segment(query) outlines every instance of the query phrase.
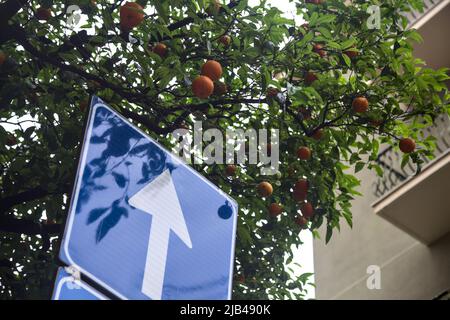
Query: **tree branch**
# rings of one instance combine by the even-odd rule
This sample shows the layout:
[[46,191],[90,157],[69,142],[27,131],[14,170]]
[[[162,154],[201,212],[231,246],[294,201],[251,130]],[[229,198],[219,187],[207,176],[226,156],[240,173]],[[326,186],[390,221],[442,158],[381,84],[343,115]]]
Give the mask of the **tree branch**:
[[228,104],[247,103],[245,104],[258,103],[266,103],[268,99],[258,99],[236,98],[233,98],[229,99],[221,99],[195,104],[186,104],[177,106],[171,109],[170,108],[170,112],[181,110],[189,110],[193,111],[198,110],[203,110],[208,108],[212,106],[224,105]]
[[0,199],[0,213],[6,212],[8,210],[17,205],[45,197],[45,196],[49,195],[49,192],[43,188],[39,186],[7,197]]
[[61,230],[61,224],[43,224],[29,220],[25,219],[20,219],[14,218],[10,216],[5,217],[0,217],[0,232],[8,232],[21,234],[32,235],[37,235],[39,234],[46,235],[53,234],[51,235],[59,234]]

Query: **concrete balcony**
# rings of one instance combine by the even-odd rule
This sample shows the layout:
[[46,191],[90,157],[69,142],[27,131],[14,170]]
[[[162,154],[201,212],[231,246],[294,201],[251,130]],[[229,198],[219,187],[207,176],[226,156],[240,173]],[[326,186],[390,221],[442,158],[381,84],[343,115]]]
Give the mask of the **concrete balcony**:
[[436,69],[444,67],[450,67],[450,43],[449,39],[450,23],[450,0],[427,0],[426,3],[432,3],[428,7],[422,14],[417,14],[408,18],[411,20],[410,27],[417,29],[423,38],[423,42],[414,45],[414,56],[425,61],[428,67]]
[[[418,240],[425,244],[431,244],[444,236],[450,232],[450,198],[449,194],[450,186],[450,149],[448,149],[425,167],[420,174],[406,178],[403,182],[392,189],[372,205],[375,213],[379,215]],[[390,171],[388,175],[394,174]],[[403,174],[398,173],[399,176]],[[398,177],[396,172],[395,176]]]
[[[448,115],[443,115],[435,120],[435,125],[424,132],[424,136],[432,135],[437,138],[437,146],[434,159],[423,158],[425,163],[419,173],[413,163],[408,163],[405,167],[401,168],[402,154],[392,148],[385,149],[378,157],[378,162],[385,170],[384,176],[374,183],[374,192],[378,199],[372,206],[376,214],[382,217],[423,243],[428,245],[443,237],[450,232],[450,197],[448,191],[450,187],[450,123]],[[414,53],[416,57],[425,61],[428,67],[435,68],[450,67],[450,41],[446,41],[450,27],[450,0],[426,0],[423,12],[414,11],[406,15],[410,21],[409,27],[417,29],[424,39],[423,43],[416,44]]]
[[375,195],[380,198],[372,206],[376,214],[382,217],[423,243],[429,245],[450,232],[450,198],[449,194],[450,186],[450,120],[446,114],[436,119],[435,125],[424,132],[424,136],[431,135],[437,138],[435,156],[433,160],[423,157],[425,163],[420,173],[411,162],[401,168],[402,154],[391,147],[382,152],[378,158],[378,162],[385,170],[385,174],[374,183]]
[[409,23],[408,26],[412,28],[418,29],[425,23],[432,18],[436,14],[449,4],[450,0],[424,0],[424,7],[422,12],[415,10],[411,12],[406,13],[405,15],[408,19]]

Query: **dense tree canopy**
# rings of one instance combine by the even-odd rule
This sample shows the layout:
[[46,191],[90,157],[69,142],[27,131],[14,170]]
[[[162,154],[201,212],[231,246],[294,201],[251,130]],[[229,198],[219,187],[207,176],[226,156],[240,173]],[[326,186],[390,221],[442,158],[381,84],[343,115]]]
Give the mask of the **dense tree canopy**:
[[[415,30],[406,30],[406,20],[400,13],[423,5],[417,0],[295,1],[297,12],[307,23],[300,25],[263,1],[251,6],[245,0],[222,3],[203,0],[137,1],[145,9],[120,13],[125,1],[89,0],[70,1],[34,0],[3,0],[0,4],[0,221],[0,293],[3,298],[47,298],[56,267],[57,243],[67,212],[89,95],[96,94],[168,148],[173,143],[170,133],[179,127],[192,128],[193,121],[203,121],[203,128],[280,129],[280,173],[262,176],[259,166],[244,164],[236,166],[193,164],[194,168],[236,199],[240,206],[236,248],[234,298],[302,298],[308,274],[295,278],[284,265],[292,259],[291,245],[300,245],[299,232],[303,229],[315,230],[326,224],[326,242],[342,221],[352,224],[351,201],[357,192],[359,182],[354,173],[367,167],[384,174],[375,161],[381,143],[397,145],[401,139],[405,163],[412,160],[420,166],[420,153],[431,157],[434,137],[421,137],[421,128],[432,125],[435,115],[448,112],[445,70],[432,71],[413,56],[412,45],[421,38]],[[215,92],[210,95],[203,82],[197,90],[191,86],[207,60],[216,60],[223,69],[222,78],[214,83]],[[380,6],[380,28],[368,28],[371,4]],[[73,3],[81,7],[81,12],[67,12]],[[267,191],[269,183],[274,193]]]

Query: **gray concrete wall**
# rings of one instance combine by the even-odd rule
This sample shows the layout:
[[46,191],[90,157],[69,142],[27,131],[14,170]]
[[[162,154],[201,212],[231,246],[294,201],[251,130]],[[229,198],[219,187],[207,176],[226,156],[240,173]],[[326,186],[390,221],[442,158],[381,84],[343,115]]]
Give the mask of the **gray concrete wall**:
[[[323,239],[314,240],[314,256],[316,291],[316,299],[430,299],[450,288],[450,233],[430,246],[424,245],[375,214],[370,204],[376,200],[373,194],[373,184],[376,178],[375,173],[364,169],[357,176],[363,181],[359,190],[365,196],[355,199],[353,205],[353,230],[342,220],[340,233],[336,231],[328,245],[324,243],[325,229],[320,230]],[[371,290],[367,288],[367,267],[374,264],[381,268],[381,290]]]

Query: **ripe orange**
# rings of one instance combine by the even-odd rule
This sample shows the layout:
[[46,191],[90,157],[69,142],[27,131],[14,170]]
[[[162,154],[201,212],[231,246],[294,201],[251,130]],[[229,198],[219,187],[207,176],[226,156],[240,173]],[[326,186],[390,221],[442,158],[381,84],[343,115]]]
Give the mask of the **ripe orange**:
[[144,14],[142,6],[137,3],[133,2],[127,2],[121,6],[120,11],[120,25],[123,30],[129,31],[140,24],[144,19]]
[[324,130],[323,129],[319,129],[315,131],[314,131],[311,137],[316,140],[318,140],[322,139],[322,138],[324,134]]
[[298,202],[300,202],[305,201],[307,197],[307,193],[306,192],[302,192],[294,189],[293,196],[294,200]]
[[314,214],[314,210],[311,204],[312,203],[307,202],[302,204],[300,209],[301,209],[302,214],[305,218],[310,219]]
[[209,60],[202,66],[201,71],[201,75],[209,77],[211,80],[215,81],[219,80],[222,74],[222,67],[220,63],[214,60]]
[[294,190],[295,191],[306,193],[307,192],[309,187],[309,183],[308,180],[304,179],[300,179],[295,183]]
[[220,96],[226,94],[228,91],[228,87],[225,83],[221,82],[218,82],[214,84],[214,92],[213,90],[214,95]]
[[268,208],[269,214],[270,216],[275,217],[281,214],[283,210],[281,205],[280,205],[276,203],[271,203]]
[[323,45],[319,44],[315,44],[313,47],[313,51],[318,54],[321,56],[319,57],[325,57],[327,54],[325,50],[323,50]]
[[302,146],[304,147],[300,147],[297,151],[297,154],[298,158],[302,160],[306,160],[310,159],[311,155],[311,151],[308,147]]
[[404,138],[400,140],[399,145],[400,150],[404,153],[410,153],[414,152],[415,148],[416,148],[416,144],[414,140],[410,138]]
[[235,176],[235,175],[237,171],[237,167],[235,165],[231,165],[231,164],[227,166],[225,170],[227,176]]
[[46,21],[50,19],[52,17],[52,13],[50,8],[47,8],[41,7],[37,9],[35,15],[38,20],[42,20]]
[[357,97],[353,100],[352,105],[353,111],[357,113],[363,113],[367,111],[369,107],[369,103],[366,97]]
[[305,83],[305,84],[310,85],[318,79],[315,73],[311,72],[307,72],[304,79]]
[[301,216],[297,216],[299,217],[295,218],[295,223],[302,228],[306,228],[307,227],[308,221],[305,217]]
[[195,96],[199,98],[204,99],[208,98],[213,92],[214,88],[214,84],[212,80],[209,77],[205,76],[198,76],[192,83],[192,90]]
[[257,187],[258,194],[263,197],[268,197],[273,193],[273,189],[272,185],[268,182],[264,181],[264,182],[259,183]]
[[301,179],[295,183],[293,190],[293,196],[296,201],[303,201],[306,199],[309,185],[308,181],[303,179]]
[[230,45],[232,40],[230,36],[228,35],[223,35],[219,38],[219,42],[226,47]]
[[358,51],[348,50],[343,52],[345,53],[344,54],[348,56],[351,60],[352,59],[356,58],[359,54],[359,52]]
[[161,57],[162,57],[166,56],[167,52],[167,46],[163,43],[157,43],[152,49],[153,52],[157,54]]
[[7,57],[6,54],[2,51],[0,51],[0,66],[4,64],[3,63],[6,61]]

